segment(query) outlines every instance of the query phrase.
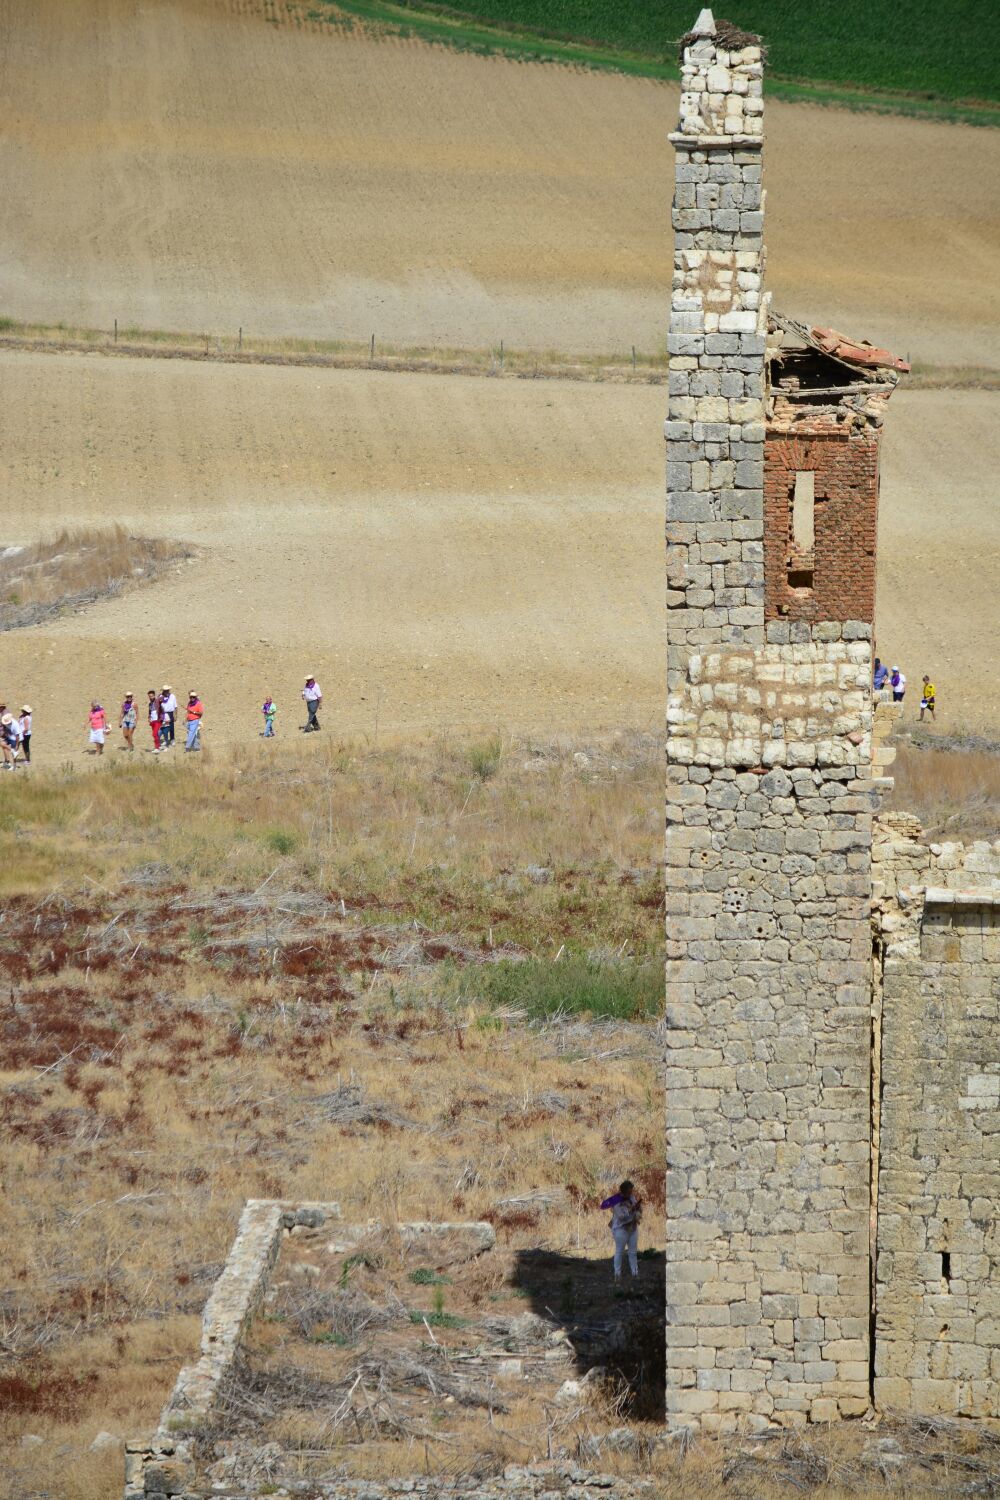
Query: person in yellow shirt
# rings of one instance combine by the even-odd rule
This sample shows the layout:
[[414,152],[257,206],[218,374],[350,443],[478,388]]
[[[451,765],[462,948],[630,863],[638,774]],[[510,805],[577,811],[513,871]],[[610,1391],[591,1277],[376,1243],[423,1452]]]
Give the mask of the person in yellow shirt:
[[924,720],[925,712],[929,712],[931,719],[935,720],[935,709],[936,691],[935,686],[926,673],[922,680],[922,693],[919,719]]

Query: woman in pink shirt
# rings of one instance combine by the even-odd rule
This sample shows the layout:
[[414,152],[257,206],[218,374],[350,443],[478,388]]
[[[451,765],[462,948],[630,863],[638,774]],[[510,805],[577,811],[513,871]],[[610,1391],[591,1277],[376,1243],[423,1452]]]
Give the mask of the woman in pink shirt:
[[105,713],[98,701],[92,701],[89,717],[90,730],[89,735],[90,743],[95,746],[94,754],[102,755],[104,746],[107,721]]

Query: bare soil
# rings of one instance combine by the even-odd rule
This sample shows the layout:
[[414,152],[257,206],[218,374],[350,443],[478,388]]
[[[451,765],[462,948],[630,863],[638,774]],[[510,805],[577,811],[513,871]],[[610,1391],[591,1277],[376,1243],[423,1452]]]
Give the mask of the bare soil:
[[[162,328],[367,340],[372,332],[396,345],[507,346],[572,351],[656,350],[663,342],[670,275],[669,188],[672,160],[665,136],[678,116],[676,87],[650,81],[469,55],[354,31],[292,24],[288,5],[259,0],[0,0],[0,164],[6,191],[0,241],[0,312],[22,319]],[[996,365],[1000,294],[1000,138],[990,130],[770,103],[767,152],[769,279],[779,304],[793,315],[837,324],[931,363]]]
[[[314,672],[328,697],[324,728],[340,735],[411,735],[446,729],[660,727],[663,707],[663,392],[662,388],[289,368],[200,366],[186,362],[7,353],[0,356],[0,401],[6,417],[7,505],[3,543],[30,542],[64,524],[94,524],[114,518],[134,530],[196,544],[200,556],[147,589],[6,639],[1,696],[35,707],[35,751],[41,763],[84,755],[86,705],[168,682],[204,695],[208,746],[256,738],[264,693],[278,699],[278,735],[296,737],[303,675]],[[1000,670],[987,644],[1000,560],[1000,518],[988,504],[998,457],[997,396],[981,392],[902,391],[888,410],[882,480],[878,648],[908,675],[914,711],[924,670],[937,681],[940,731],[1000,725]]]

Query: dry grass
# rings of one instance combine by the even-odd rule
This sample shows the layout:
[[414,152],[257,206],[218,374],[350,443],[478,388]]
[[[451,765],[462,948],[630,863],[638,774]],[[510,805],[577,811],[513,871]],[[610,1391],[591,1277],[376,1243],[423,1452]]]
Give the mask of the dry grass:
[[484,780],[478,772],[480,747],[451,739],[377,750],[322,742],[306,762],[298,742],[256,743],[216,757],[206,750],[195,764],[115,760],[104,775],[61,773],[8,778],[0,804],[0,892],[50,892],[55,882],[113,884],[141,866],[154,865],[190,890],[231,885],[248,890],[270,877],[283,887],[303,883],[336,896],[365,924],[402,919],[466,933],[477,945],[512,942],[543,954],[584,944],[642,958],[659,942],[662,776],[660,743],[654,736],[624,735],[602,744],[504,739],[496,773]]
[[663,384],[669,364],[665,352],[620,351],[571,354],[555,350],[523,350],[500,344],[476,347],[416,346],[378,339],[375,344],[357,341],[175,331],[135,328],[113,330],[24,323],[0,316],[0,347],[37,352],[91,352],[125,358],[181,359],[215,363],[472,375],[496,378],[577,380],[620,383]]
[[[128,767],[104,777],[53,774],[3,786],[4,899],[0,905],[0,1135],[4,1141],[0,1239],[7,1248],[0,1283],[0,1432],[9,1465],[0,1493],[17,1497],[39,1490],[91,1500],[116,1494],[118,1459],[86,1450],[100,1428],[123,1434],[150,1426],[196,1336],[196,1320],[246,1196],[340,1197],[348,1216],[434,1218],[485,1214],[526,1187],[555,1187],[561,1204],[544,1221],[499,1209],[506,1249],[540,1242],[606,1252],[604,1220],[583,1207],[616,1175],[661,1173],[654,1035],[648,1026],[579,1021],[538,1029],[456,990],[453,977],[524,951],[655,954],[659,948],[660,747],[636,741],[607,747],[561,745],[441,746],[328,755],[306,767],[290,747],[273,762],[252,750],[213,767]],[[372,1107],[344,1113],[329,1102],[338,1086]],[[20,1448],[25,1433],[43,1437],[41,1447]]]
[[121,525],[65,527],[49,540],[0,551],[0,631],[34,625],[64,611],[118,595],[129,587],[149,582],[169,567],[193,556],[193,549],[183,543],[134,535]]
[[900,742],[896,760],[889,770],[895,781],[891,804],[894,810],[911,812],[919,818],[928,836],[933,839],[966,842],[978,839],[1000,840],[1000,754],[997,750],[917,747]]
[[[497,956],[629,953],[659,961],[660,745],[625,739],[613,745],[435,744],[387,751],[327,749],[308,765],[284,746],[274,762],[251,749],[216,765],[127,767],[104,776],[49,775],[3,785],[5,895],[0,903],[0,1241],[7,1247],[0,1282],[0,1496],[54,1493],[69,1500],[109,1500],[120,1492],[120,1454],[88,1452],[99,1429],[122,1435],[149,1429],[198,1336],[197,1315],[225,1256],[245,1197],[338,1198],[348,1219],[490,1218],[498,1228],[498,1251],[439,1287],[404,1279],[405,1306],[473,1320],[549,1309],[569,1329],[577,1371],[593,1360],[578,1331],[606,1314],[607,1229],[594,1201],[626,1171],[640,1182],[649,1207],[643,1240],[661,1249],[664,1232],[658,1037],[650,1025],[582,1019],[534,1024],[483,1001],[473,976],[492,972]],[[625,1417],[645,1438],[659,1434],[659,1414],[611,1383],[580,1408],[554,1414],[527,1389],[500,1393],[508,1412],[464,1418],[404,1377],[387,1374],[379,1433],[338,1447],[334,1459],[359,1475],[413,1471],[407,1427],[457,1435],[452,1443],[431,1439],[417,1467],[468,1475],[561,1449],[608,1473],[647,1474],[673,1494],[782,1496],[805,1482],[826,1497],[883,1493],[883,1479],[863,1453],[873,1434],[859,1427],[761,1447],[749,1439],[630,1454],[580,1448]],[[273,1309],[308,1339],[308,1378],[336,1378],[381,1334],[361,1300],[387,1300],[375,1264],[347,1270],[358,1307],[293,1307],[287,1286]],[[986,1437],[964,1432],[915,1438],[905,1493],[964,1494],[997,1467]],[[267,1421],[303,1450],[316,1438],[317,1418],[282,1398]],[[385,1329],[400,1358],[427,1358],[425,1329],[392,1319]],[[286,1369],[282,1325],[258,1331],[257,1369]],[[644,1323],[656,1370],[661,1326],[655,1312]],[[650,1308],[662,1306],[656,1264],[648,1268]]]
[[[471,347],[405,345],[383,339],[374,343],[355,341],[165,330],[133,327],[110,332],[104,329],[28,323],[0,316],[0,347],[36,352],[91,352],[126,358],[186,359],[198,362],[427,373],[513,379],[550,379],[615,383],[664,384],[669,364],[666,352],[629,349],[584,354],[547,350],[525,350],[501,344]],[[906,381],[907,389],[936,390],[1000,390],[1000,371],[991,367],[915,361]]]

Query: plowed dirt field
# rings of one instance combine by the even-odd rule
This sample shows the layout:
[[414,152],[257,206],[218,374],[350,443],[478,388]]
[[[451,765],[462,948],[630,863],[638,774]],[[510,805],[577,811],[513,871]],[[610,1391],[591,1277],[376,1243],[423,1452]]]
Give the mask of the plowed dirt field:
[[[677,118],[677,90],[652,81],[452,53],[420,44],[289,24],[283,0],[0,0],[0,312],[20,319],[214,332],[305,336],[468,347],[490,345],[576,352],[654,351],[663,344],[670,273],[669,197],[673,158],[665,136]],[[769,103],[767,149],[769,279],[779,305],[792,315],[830,322],[930,362],[996,364],[1000,300],[1000,139],[995,131]]]
[[[287,368],[207,366],[178,361],[9,353],[0,356],[0,410],[4,412],[7,501],[3,542],[49,535],[58,522],[118,519],[138,530],[194,541],[204,554],[167,580],[44,627],[0,636],[0,697],[34,705],[37,754],[50,762],[85,749],[85,711],[93,694],[109,705],[164,682],[205,695],[209,744],[253,737],[265,691],[278,698],[280,733],[295,734],[303,674],[313,670],[327,695],[331,731],[384,736],[470,728],[570,729],[661,724],[663,701],[663,388]],[[995,398],[986,393],[899,392],[892,401],[883,466],[879,646],[917,684],[924,669],[937,678],[943,727],[1000,722],[1000,672],[990,641],[1000,560],[1000,518],[986,504],[1000,455]]]

